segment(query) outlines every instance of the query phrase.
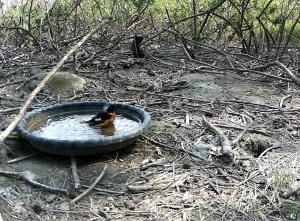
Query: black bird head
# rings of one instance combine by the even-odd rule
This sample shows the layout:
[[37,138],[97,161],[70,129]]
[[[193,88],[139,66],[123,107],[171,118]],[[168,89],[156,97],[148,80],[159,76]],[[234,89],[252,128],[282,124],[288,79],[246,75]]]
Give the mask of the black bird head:
[[115,104],[109,104],[106,109],[107,114],[108,113],[112,113],[115,112]]
[[141,44],[142,40],[143,42],[144,37],[140,35],[135,34],[134,38],[137,45]]

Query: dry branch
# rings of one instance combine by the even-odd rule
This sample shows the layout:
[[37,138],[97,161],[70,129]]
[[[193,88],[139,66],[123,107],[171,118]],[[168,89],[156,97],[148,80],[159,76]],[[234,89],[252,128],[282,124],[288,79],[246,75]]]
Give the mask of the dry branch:
[[153,190],[155,188],[151,185],[141,185],[137,186],[129,185],[127,187],[128,191],[130,191],[132,193],[140,193]]
[[292,98],[292,95],[288,95],[284,97],[283,97],[280,102],[279,104],[279,108],[283,108],[283,105],[284,101],[290,98]]
[[80,200],[86,196],[95,188],[98,183],[103,177],[106,171],[107,167],[107,165],[105,165],[103,170],[99,176],[98,177],[87,190],[82,193],[75,198],[69,203],[72,205],[73,205]]
[[221,148],[222,148],[222,153],[226,160],[226,161],[230,162],[233,161],[234,157],[234,154],[232,150],[232,144],[228,139],[226,135],[218,128],[211,123],[207,121],[205,117],[203,115],[202,118],[203,125],[207,126],[208,128],[218,136]]
[[271,150],[276,149],[281,147],[280,143],[275,143],[275,144],[265,150],[261,153],[257,159],[258,159],[262,158],[265,154]]
[[66,189],[62,189],[45,185],[46,184],[42,184],[34,180],[34,174],[28,171],[20,172],[16,172],[2,171],[1,169],[0,174],[2,176],[9,177],[13,177],[17,179],[22,180],[31,185],[53,193],[59,193],[68,194],[68,192]]
[[11,164],[19,162],[33,157],[38,156],[38,154],[34,154],[36,153],[32,154],[31,154],[20,157],[10,160],[9,160],[5,163],[10,164]]
[[239,144],[238,143],[242,138],[244,135],[249,129],[251,125],[251,123],[247,125],[243,130],[232,142],[233,145]]
[[175,150],[183,152],[190,155],[191,156],[201,160],[207,161],[208,160],[196,154],[191,151],[188,150],[181,147],[178,148],[167,145],[152,139],[151,138],[146,136],[147,135],[143,135],[143,139],[144,138],[151,143],[160,147],[171,150]]
[[73,53],[79,49],[84,42],[85,42],[103,26],[103,23],[93,29],[85,36],[84,36],[82,40],[78,42],[75,46],[71,48],[68,52],[56,65],[44,78],[32,92],[29,96],[20,110],[18,114],[15,118],[6,129],[6,130],[1,133],[0,138],[0,148],[3,148],[3,143],[4,141],[14,129],[21,120],[22,118],[25,114],[27,109],[32,102],[33,100],[36,96],[43,88],[46,84],[48,80],[52,78],[54,75]]
[[[105,189],[98,188],[94,188],[94,190],[98,193],[96,194],[105,195],[110,194],[119,195],[123,195],[126,193],[122,191],[116,191]],[[82,187],[87,188],[88,188],[90,187],[86,185],[82,185]]]
[[76,189],[80,188],[81,184],[80,186],[80,180],[78,175],[77,164],[76,159],[75,157],[71,157],[71,165],[72,175],[74,183],[74,185],[75,189]]
[[300,81],[287,67],[280,62],[279,61],[275,61],[274,64],[280,67],[293,81],[295,83],[299,86],[300,86]]
[[223,5],[226,1],[227,0],[222,0],[218,2],[218,3],[207,10],[203,12],[200,12],[191,16],[189,16],[185,18],[179,20],[167,26],[167,28],[163,28],[163,29],[156,33],[152,36],[145,40],[143,43],[144,44],[153,39],[159,36],[163,33],[169,28],[172,26],[170,25],[177,25],[188,20],[193,19],[196,17],[198,17],[202,16],[207,15],[216,10]]

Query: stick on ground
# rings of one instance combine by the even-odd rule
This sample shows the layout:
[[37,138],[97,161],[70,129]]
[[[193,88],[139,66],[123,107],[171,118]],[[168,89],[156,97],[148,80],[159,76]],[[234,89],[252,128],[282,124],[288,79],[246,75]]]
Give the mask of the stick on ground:
[[203,125],[207,126],[208,128],[218,136],[221,148],[222,148],[222,153],[223,155],[226,159],[226,161],[230,162],[234,160],[234,155],[232,149],[232,144],[228,139],[226,135],[225,135],[223,131],[222,131],[218,128],[208,121],[206,119],[203,115],[202,118]]
[[81,184],[80,186],[80,181],[77,170],[77,164],[76,159],[75,157],[71,157],[71,165],[72,175],[74,183],[74,185],[75,189],[76,189],[80,188]]
[[34,154],[36,153],[32,154],[31,154],[20,157],[13,159],[9,160],[5,163],[10,164],[16,163],[27,159],[40,155],[38,154]]
[[95,187],[98,183],[103,177],[106,171],[107,167],[107,165],[105,165],[103,170],[96,180],[92,183],[92,185],[85,191],[79,195],[70,202],[71,205],[73,205],[80,200],[89,194]]
[[49,186],[38,182],[34,180],[34,174],[28,171],[20,172],[19,172],[1,171],[3,170],[0,171],[0,176],[11,177],[13,177],[17,179],[25,181],[27,183],[28,183],[33,186],[36,187],[40,188],[49,192],[55,193],[59,193],[68,194],[68,192],[66,189],[62,189],[54,187]]
[[299,86],[300,84],[300,79],[295,76],[290,70],[290,69],[285,66],[285,65],[278,61],[275,61],[274,64],[280,67],[293,81],[293,82]]

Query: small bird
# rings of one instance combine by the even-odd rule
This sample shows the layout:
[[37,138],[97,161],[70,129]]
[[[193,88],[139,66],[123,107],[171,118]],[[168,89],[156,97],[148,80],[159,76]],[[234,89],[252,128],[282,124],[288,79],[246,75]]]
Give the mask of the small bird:
[[84,121],[84,123],[89,123],[89,125],[94,126],[106,127],[111,126],[113,125],[116,115],[115,109],[115,105],[114,104],[110,104],[106,109],[105,111],[102,111],[95,115],[92,119],[88,121]]
[[140,45],[142,42],[144,38],[142,38],[144,37],[136,34],[135,35],[131,45],[131,50],[134,57],[135,58],[144,58],[145,56],[145,52],[141,49]]

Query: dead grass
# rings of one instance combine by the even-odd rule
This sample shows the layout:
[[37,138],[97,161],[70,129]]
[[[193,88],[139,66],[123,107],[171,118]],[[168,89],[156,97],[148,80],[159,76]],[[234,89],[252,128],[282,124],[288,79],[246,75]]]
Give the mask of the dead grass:
[[[4,220],[186,220],[284,220],[299,214],[298,196],[299,180],[299,155],[297,151],[298,136],[299,95],[296,89],[286,91],[286,82],[271,81],[251,76],[253,84],[243,90],[239,83],[243,81],[243,76],[233,75],[230,71],[227,76],[198,73],[197,78],[205,80],[208,75],[218,85],[224,84],[223,93],[218,93],[216,97],[211,97],[214,87],[201,97],[192,93],[204,89],[183,78],[188,74],[188,70],[179,70],[180,57],[184,57],[184,52],[170,49],[168,53],[161,51],[161,60],[167,60],[176,66],[164,65],[156,61],[130,58],[123,50],[98,55],[88,67],[81,67],[77,74],[88,80],[88,87],[82,92],[75,94],[66,92],[60,96],[61,102],[87,100],[109,100],[129,103],[143,107],[152,115],[152,127],[144,134],[162,145],[155,145],[143,136],[130,148],[113,154],[78,159],[78,172],[82,184],[89,186],[102,170],[104,164],[108,163],[108,170],[97,188],[126,193],[122,195],[112,194],[96,191],[73,206],[68,205],[71,199],[63,195],[52,194],[33,188],[22,182],[0,177],[0,210]],[[8,84],[21,79],[27,79],[44,69],[32,70],[32,66],[41,68],[50,64],[51,59],[41,54],[30,56],[27,51],[14,50],[14,55],[9,54],[9,48],[2,48],[11,62],[2,66],[1,74],[7,78],[2,78],[0,91],[1,119],[12,119],[30,90],[32,81],[24,83],[20,88],[17,84]],[[32,171],[37,177],[39,182],[60,188],[68,188],[72,185],[70,169],[70,159],[43,155],[13,164],[3,165],[2,169],[12,171]],[[201,117],[204,113],[211,122],[221,128],[232,141],[248,123],[252,121],[252,125],[236,150],[236,162],[228,165],[212,154],[208,160],[202,160],[191,155],[195,143],[205,143],[217,145],[217,138],[201,124]],[[32,107],[36,108],[57,103],[57,93],[46,87],[36,98]],[[32,152],[28,144],[15,140],[8,140],[6,144],[20,156]],[[256,89],[256,83],[268,90],[270,99],[265,102],[256,102],[252,99]],[[293,98],[280,112],[278,105],[283,95],[271,92],[275,89],[285,94],[292,94]],[[142,186],[147,185],[153,187],[147,191],[134,194],[126,190],[128,185]],[[272,145],[277,142],[281,143],[281,149],[268,151],[264,157],[256,158],[261,152]],[[231,92],[237,92],[232,98],[225,83],[229,81],[231,85]],[[213,61],[213,56],[202,55],[205,62]],[[185,124],[187,112],[191,115],[190,124]],[[185,65],[194,68],[196,64],[186,60]],[[29,55],[21,58],[15,58],[21,55]],[[71,68],[71,62],[64,67]],[[3,127],[8,123],[1,121]],[[243,99],[233,99],[237,96]]]

